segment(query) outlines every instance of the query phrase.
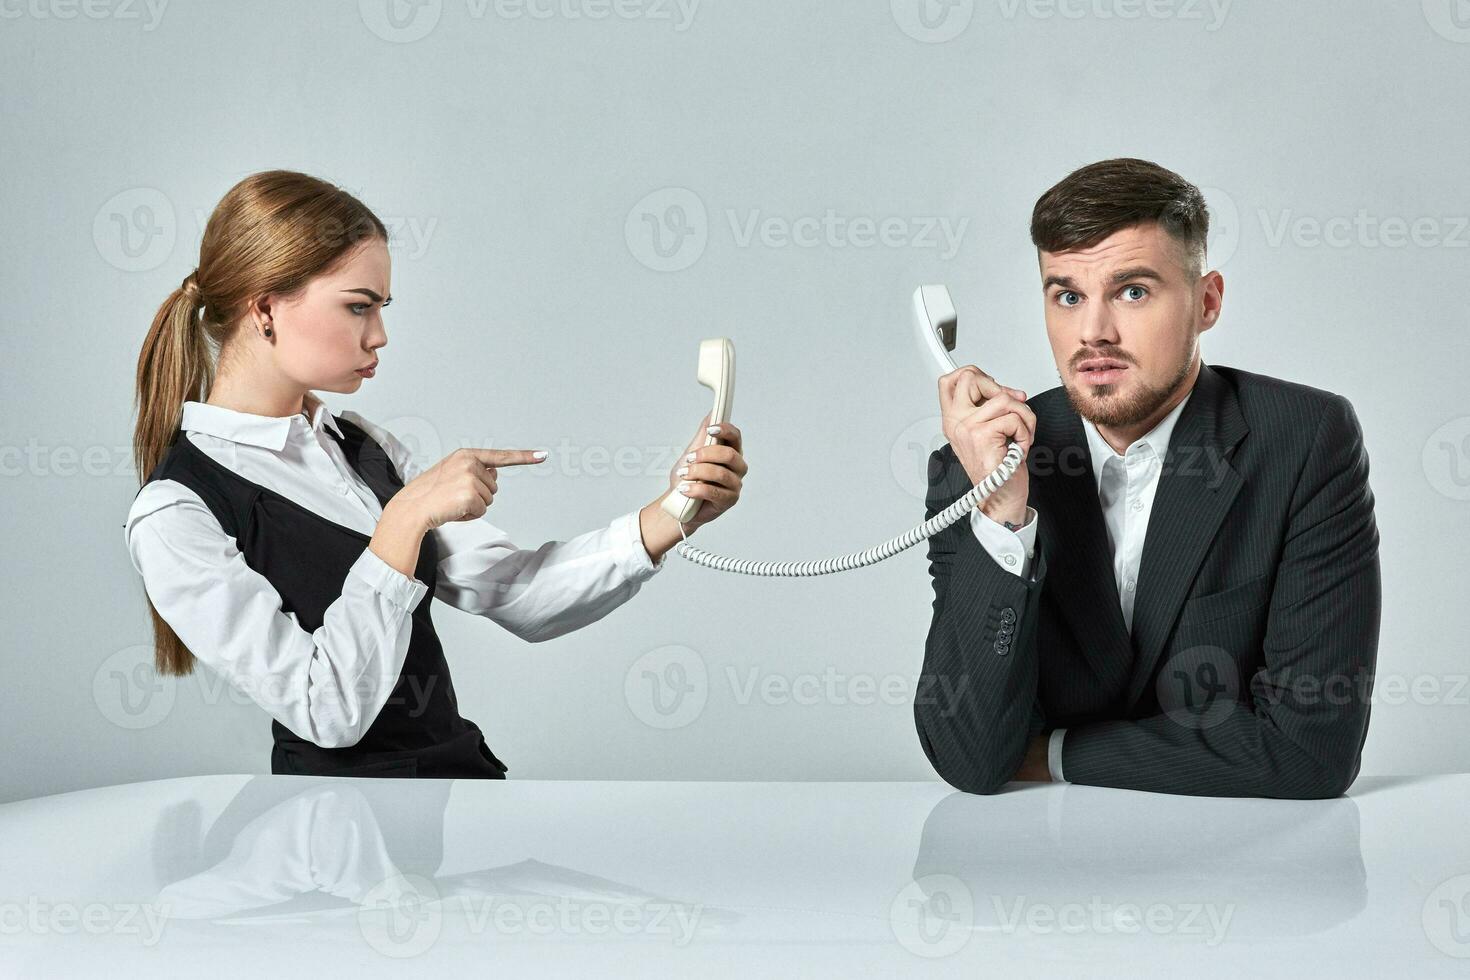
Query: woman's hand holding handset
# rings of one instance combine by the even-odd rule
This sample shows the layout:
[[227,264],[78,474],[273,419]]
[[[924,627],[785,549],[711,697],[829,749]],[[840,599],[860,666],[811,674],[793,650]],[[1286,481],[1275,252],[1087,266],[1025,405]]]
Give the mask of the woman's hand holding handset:
[[[652,561],[656,562],[690,533],[728,511],[739,501],[744,476],[749,472],[743,454],[743,438],[740,429],[728,421],[712,425],[706,412],[692,438],[669,472],[669,487],[676,493],[703,501],[694,518],[682,528],[661,506],[668,489],[639,510],[639,528],[644,547]],[[716,436],[716,443],[706,446],[707,436]]]
[[417,565],[423,535],[445,523],[477,519],[485,514],[498,490],[497,471],[499,467],[542,463],[547,455],[544,451],[462,448],[455,451],[404,485],[385,507],[370,544],[371,549],[390,566],[411,577]]

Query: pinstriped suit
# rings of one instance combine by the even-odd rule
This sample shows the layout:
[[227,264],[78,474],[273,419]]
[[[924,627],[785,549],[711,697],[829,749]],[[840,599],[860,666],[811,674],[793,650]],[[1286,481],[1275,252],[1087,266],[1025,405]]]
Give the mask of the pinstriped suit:
[[[940,776],[960,790],[993,793],[1016,773],[1030,737],[1065,725],[1062,767],[1068,782],[1192,795],[1321,798],[1341,795],[1358,773],[1367,728],[1381,606],[1378,538],[1361,429],[1349,401],[1338,394],[1241,370],[1202,364],[1192,394],[1178,420],[1161,470],[1140,564],[1131,635],[1124,623],[1085,433],[1061,387],[1028,399],[1038,422],[1029,458],[1029,503],[1039,514],[1035,560],[1028,580],[1000,568],[963,520],[928,540],[934,599],[924,661],[925,689],[950,694],[916,699],[915,718],[921,745]],[[948,444],[930,455],[926,515],[931,517],[970,489],[970,480]]]

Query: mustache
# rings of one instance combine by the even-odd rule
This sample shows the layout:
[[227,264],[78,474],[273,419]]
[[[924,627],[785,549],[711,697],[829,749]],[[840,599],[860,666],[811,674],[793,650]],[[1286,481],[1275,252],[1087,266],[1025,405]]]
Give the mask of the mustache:
[[1136,362],[1130,356],[1119,350],[1106,350],[1092,349],[1076,353],[1071,361],[1071,366],[1075,368],[1080,363],[1089,360],[1104,358],[1116,360],[1126,364],[1132,364]]

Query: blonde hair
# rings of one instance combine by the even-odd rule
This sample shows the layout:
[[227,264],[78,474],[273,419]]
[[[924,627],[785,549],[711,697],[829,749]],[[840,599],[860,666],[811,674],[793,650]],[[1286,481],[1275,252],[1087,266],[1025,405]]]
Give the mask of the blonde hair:
[[[344,190],[310,175],[284,169],[254,173],[234,185],[216,205],[204,229],[198,265],[159,307],[139,353],[136,376],[133,458],[141,487],[165,455],[179,429],[184,401],[206,399],[215,379],[219,352],[257,299],[270,293],[293,295],[370,239],[389,240],[385,225],[362,202]],[[160,674],[183,675],[193,672],[194,656],[148,600],[153,623],[156,668]]]

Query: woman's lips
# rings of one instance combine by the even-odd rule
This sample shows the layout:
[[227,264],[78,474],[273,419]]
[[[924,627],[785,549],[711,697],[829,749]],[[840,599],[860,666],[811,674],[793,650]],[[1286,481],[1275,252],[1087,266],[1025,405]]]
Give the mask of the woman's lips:
[[365,368],[361,369],[357,369],[356,373],[365,378],[370,378],[374,376],[375,372],[375,368]]

